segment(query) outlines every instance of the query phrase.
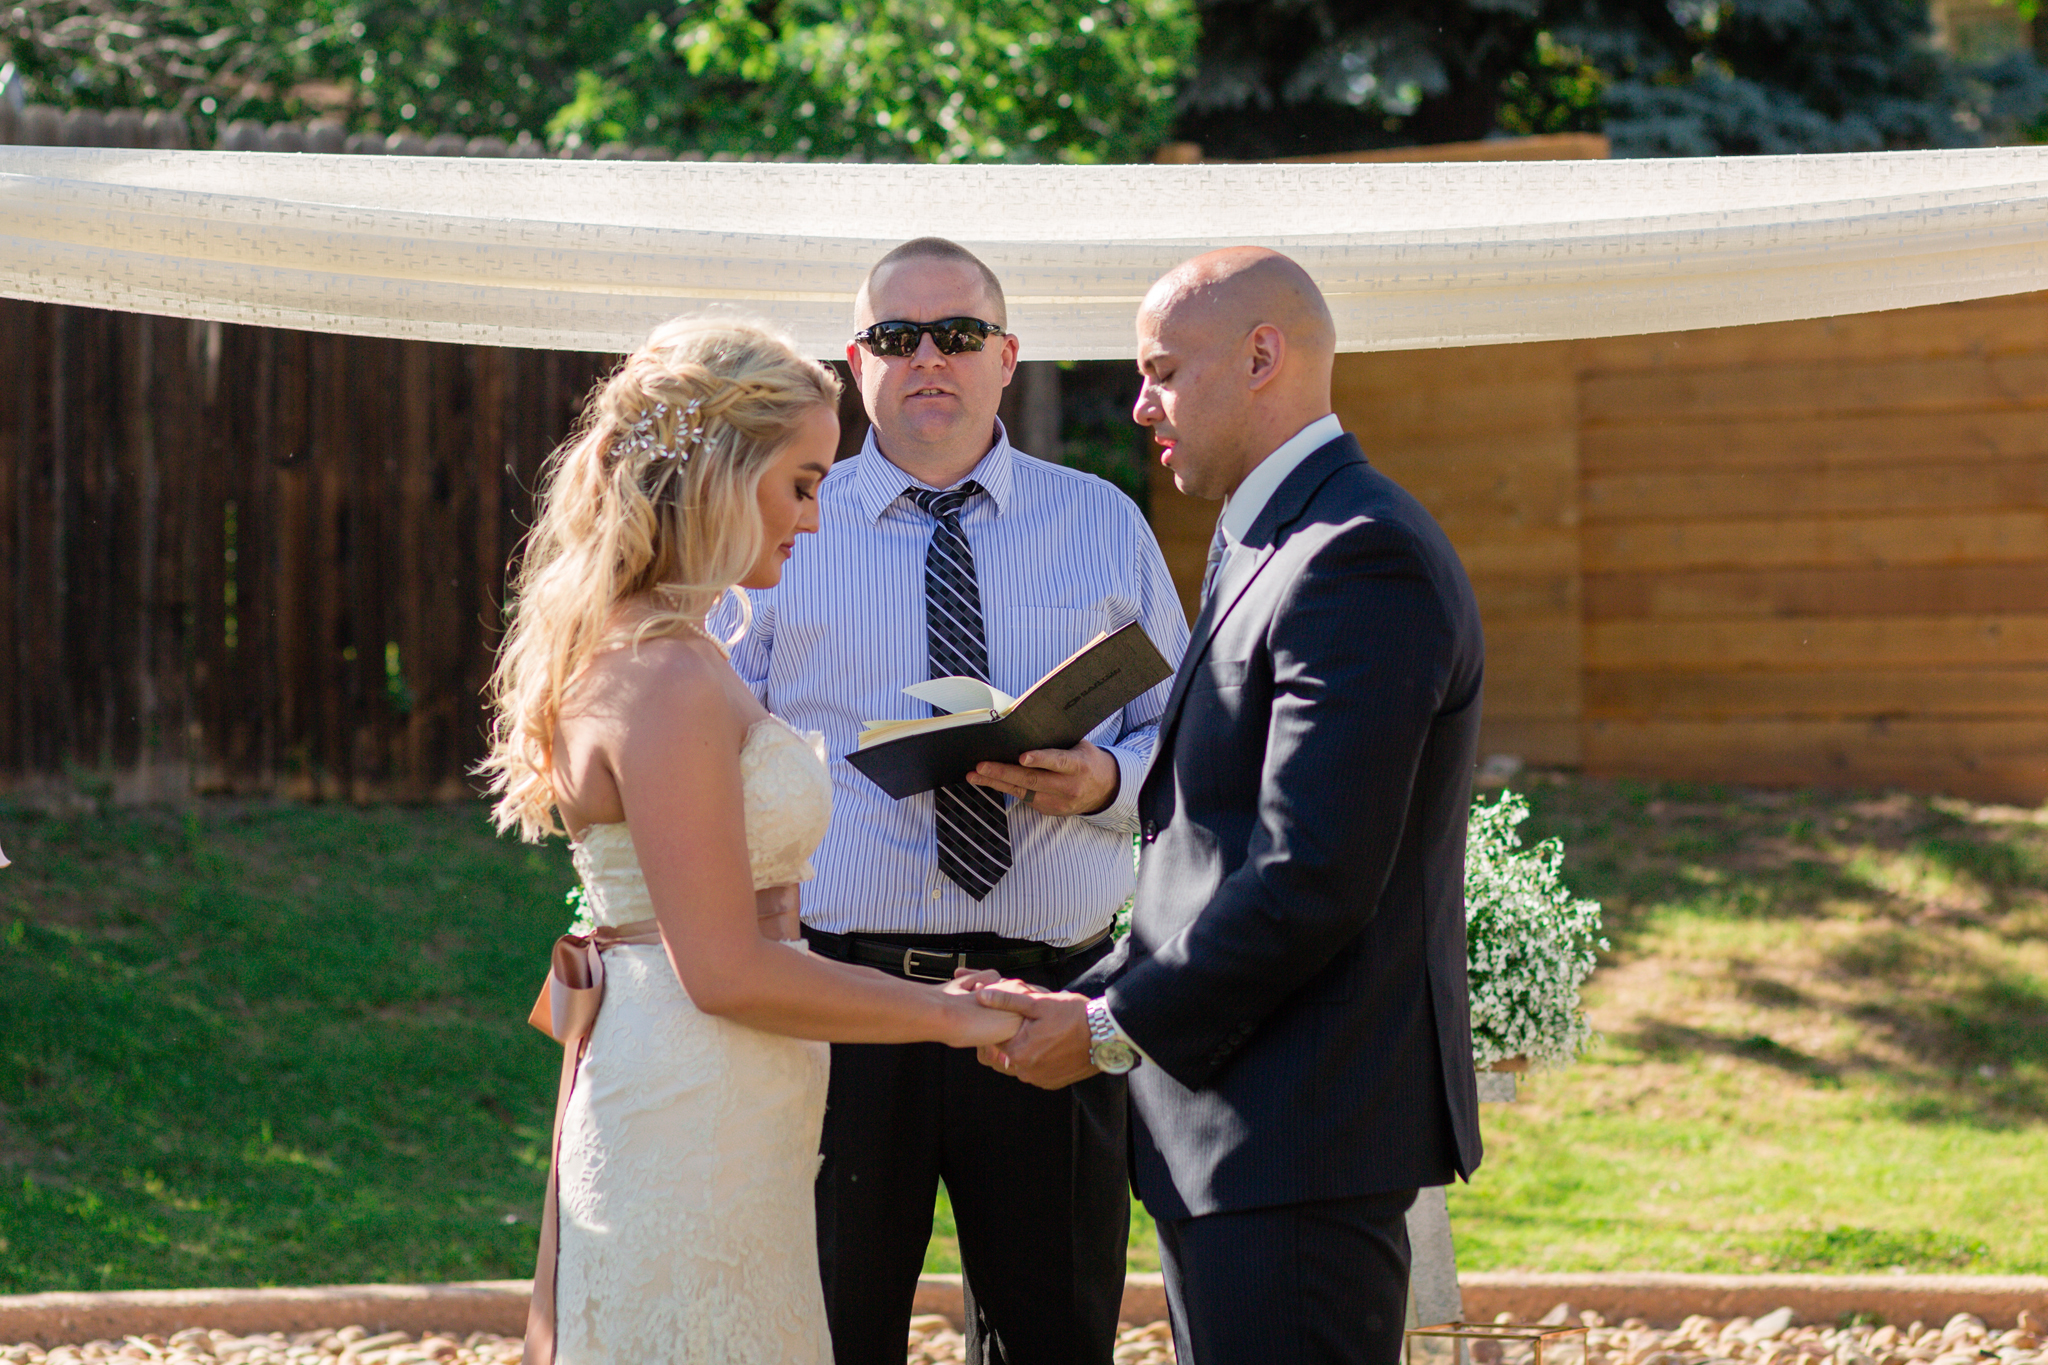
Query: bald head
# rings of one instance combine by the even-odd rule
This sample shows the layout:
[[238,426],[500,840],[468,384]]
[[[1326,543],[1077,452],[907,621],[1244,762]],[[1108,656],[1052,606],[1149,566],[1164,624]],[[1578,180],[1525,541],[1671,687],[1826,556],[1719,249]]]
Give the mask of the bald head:
[[1335,336],[1331,314],[1316,284],[1296,262],[1267,248],[1244,246],[1209,252],[1178,265],[1155,283],[1144,299],[1137,318],[1140,370],[1146,380],[1133,416],[1153,431],[1182,490],[1204,498],[1227,498],[1248,471],[1302,429],[1330,412]]
[[1278,328],[1303,364],[1328,370],[1335,353],[1334,323],[1322,294],[1305,270],[1289,258],[1267,248],[1243,246],[1215,250],[1181,263],[1156,282],[1141,305],[1141,317],[1148,313],[1179,321],[1210,336],[1240,338],[1264,323]]

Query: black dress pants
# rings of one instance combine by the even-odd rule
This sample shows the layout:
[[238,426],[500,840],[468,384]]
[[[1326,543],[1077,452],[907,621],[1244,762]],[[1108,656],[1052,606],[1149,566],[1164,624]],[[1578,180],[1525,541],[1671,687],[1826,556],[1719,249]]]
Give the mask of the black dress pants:
[[[820,1262],[836,1365],[902,1365],[908,1319],[929,1239],[938,1183],[943,1179],[952,1202],[967,1288],[968,1360],[993,1365],[1109,1365],[1121,1301],[1129,1225],[1126,1091],[1122,1078],[1099,1075],[1063,1091],[1045,1092],[983,1067],[972,1052],[933,1044],[834,1044],[817,1190]],[[1059,989],[1110,950],[1109,942],[1053,967],[1015,973],[1036,985]]]
[[1417,1192],[1411,1189],[1342,1200],[1311,1202],[1159,1222],[1161,1256],[1178,1361],[1183,1365],[1397,1365],[1402,1355],[1410,1263],[1405,1215]]

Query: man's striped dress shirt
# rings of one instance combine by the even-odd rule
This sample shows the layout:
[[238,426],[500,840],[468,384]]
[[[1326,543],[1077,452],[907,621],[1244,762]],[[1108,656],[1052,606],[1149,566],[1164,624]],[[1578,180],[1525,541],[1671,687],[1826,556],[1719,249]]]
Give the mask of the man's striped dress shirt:
[[[870,434],[859,455],[838,463],[819,487],[821,531],[800,539],[777,588],[752,594],[753,628],[733,652],[734,666],[767,707],[800,729],[822,731],[831,760],[835,803],[830,830],[813,860],[818,876],[803,888],[802,920],[824,932],[940,934],[983,932],[1067,947],[1097,933],[1132,892],[1136,797],[1151,759],[1170,681],[1148,691],[1088,736],[1115,756],[1122,781],[1113,804],[1092,816],[1051,818],[1014,803],[1009,812],[1014,865],[979,903],[939,871],[931,794],[894,801],[845,761],[865,720],[919,718],[932,712],[900,689],[928,679],[924,562],[935,524],[904,492],[920,485],[887,460]],[[1185,651],[1189,629],[1157,543],[1134,503],[1102,479],[1018,453],[998,423],[995,445],[967,477],[985,489],[959,515],[974,556],[986,628],[990,682],[1016,696],[1099,633],[1137,620],[1171,665]]]

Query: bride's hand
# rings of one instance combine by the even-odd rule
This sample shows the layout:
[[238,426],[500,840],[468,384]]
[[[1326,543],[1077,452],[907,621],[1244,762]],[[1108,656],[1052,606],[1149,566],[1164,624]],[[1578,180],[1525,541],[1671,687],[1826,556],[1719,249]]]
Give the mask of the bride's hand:
[[941,988],[945,994],[971,995],[981,987],[995,987],[1002,979],[1000,973],[990,969],[968,969],[963,967],[956,969],[953,979]]
[[947,1036],[942,1040],[951,1046],[978,1049],[1008,1040],[1023,1023],[1022,1017],[1009,1011],[993,1009],[976,1003],[973,994],[955,994],[960,978],[940,989],[946,1011]]

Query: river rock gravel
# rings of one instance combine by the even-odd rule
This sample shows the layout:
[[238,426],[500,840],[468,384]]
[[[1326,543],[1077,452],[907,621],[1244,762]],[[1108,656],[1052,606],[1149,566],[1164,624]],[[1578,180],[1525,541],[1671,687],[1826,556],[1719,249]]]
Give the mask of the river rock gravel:
[[[2048,1365],[2048,1325],[2026,1312],[2012,1330],[1993,1330],[1971,1314],[1959,1314],[1942,1324],[1875,1325],[1801,1325],[1787,1308],[1757,1319],[1692,1317],[1676,1328],[1658,1329],[1634,1318],[1612,1325],[1595,1313],[1575,1314],[1561,1304],[1544,1319],[1555,1326],[1574,1321],[1588,1326],[1586,1365]],[[191,1328],[166,1337],[147,1335],[44,1348],[30,1343],[0,1347],[0,1365],[76,1365],[100,1361],[160,1361],[191,1365],[518,1365],[520,1339],[487,1334],[375,1333],[356,1326],[291,1334],[237,1336],[223,1331]],[[914,1317],[908,1334],[907,1365],[961,1365],[965,1339],[941,1316]],[[1117,1365],[1167,1365],[1175,1359],[1168,1324],[1120,1325],[1113,1357]],[[1482,1342],[1473,1352],[1474,1365],[1517,1365],[1529,1359],[1527,1349]]]

